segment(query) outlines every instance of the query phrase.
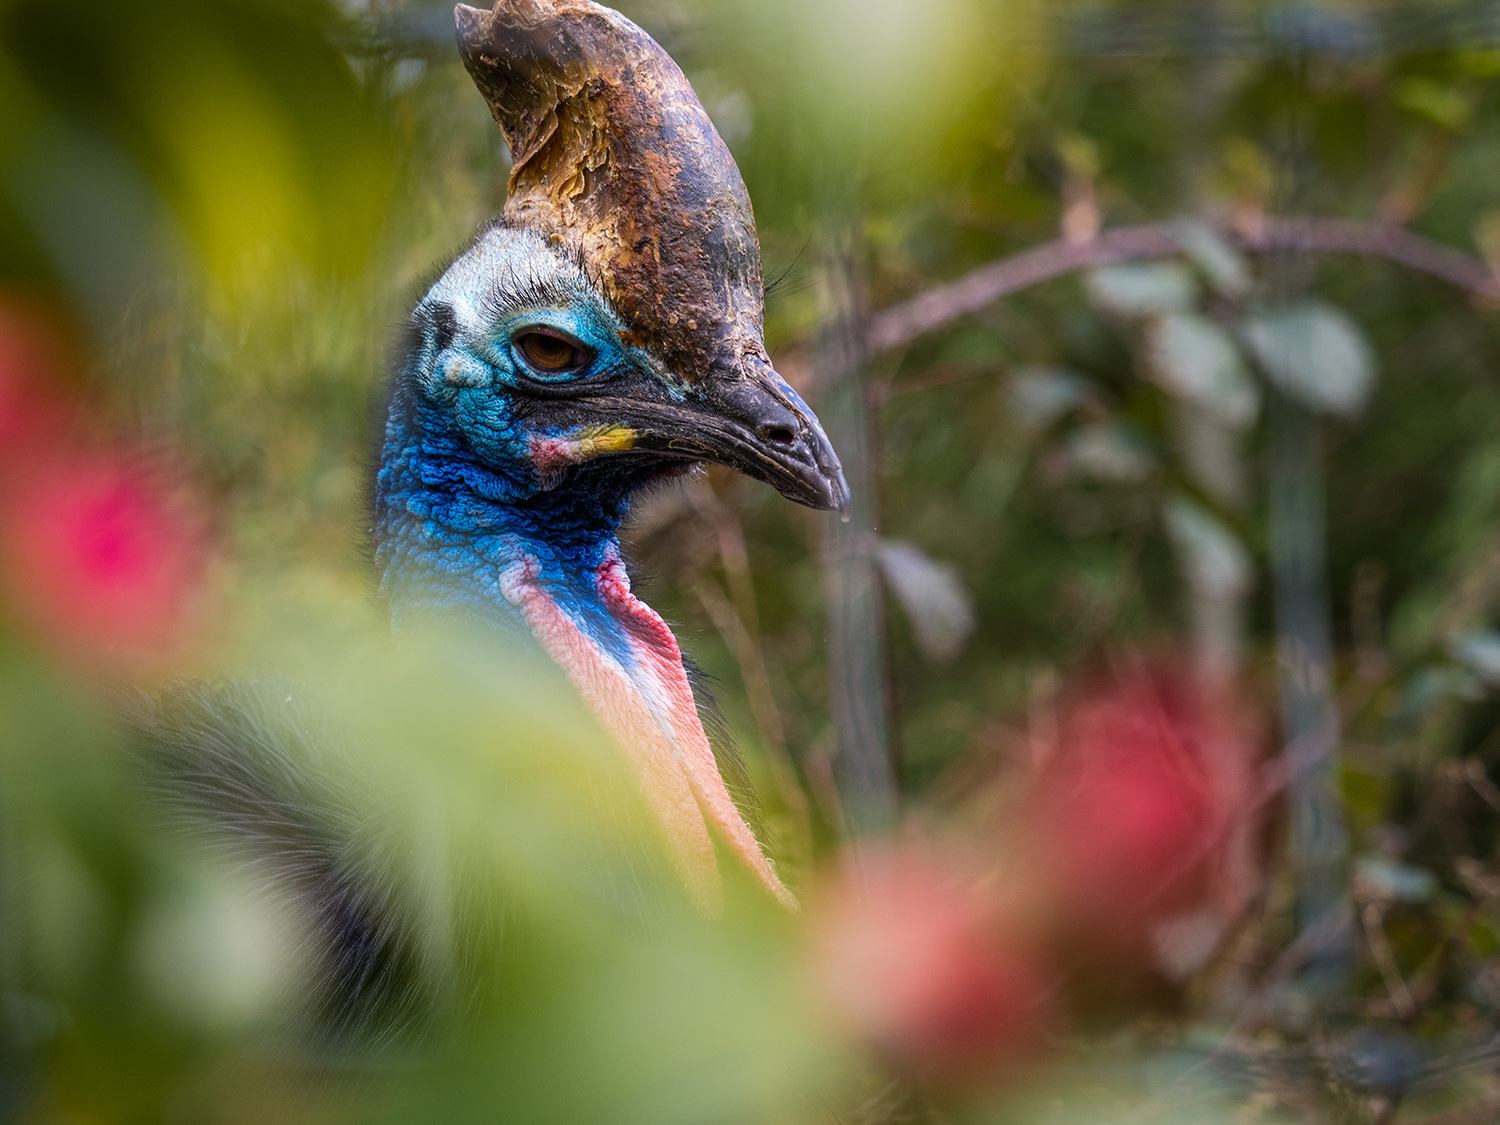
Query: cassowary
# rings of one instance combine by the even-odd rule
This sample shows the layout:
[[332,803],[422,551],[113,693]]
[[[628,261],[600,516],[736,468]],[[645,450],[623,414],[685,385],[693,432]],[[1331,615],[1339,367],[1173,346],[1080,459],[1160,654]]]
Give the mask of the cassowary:
[[[374,554],[380,592],[395,627],[448,614],[531,637],[561,667],[625,753],[694,900],[711,912],[721,896],[712,838],[716,836],[777,900],[795,905],[730,796],[705,733],[678,643],[660,616],[634,596],[621,556],[617,529],[640,488],[704,461],[732,466],[813,509],[841,508],[848,495],[837,458],[812,412],[772,368],[763,342],[763,275],[750,202],[736,165],[679,68],[649,36],[617,12],[586,0],[500,0],[491,13],[460,5],[456,11],[461,56],[507,138],[513,163],[504,213],[478,234],[416,306],[391,384],[374,493]],[[266,764],[286,761],[274,743],[301,738],[298,723],[252,692],[234,687],[169,690],[140,720],[145,739],[185,774],[199,816],[252,838],[273,822],[335,950],[339,1010],[348,1014],[399,953],[381,930],[380,904],[339,871],[338,847],[298,813],[308,781]]]

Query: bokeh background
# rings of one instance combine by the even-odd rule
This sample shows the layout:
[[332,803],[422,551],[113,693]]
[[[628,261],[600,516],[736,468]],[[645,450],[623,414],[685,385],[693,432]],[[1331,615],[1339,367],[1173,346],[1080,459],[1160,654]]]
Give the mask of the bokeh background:
[[[739,162],[755,203],[768,275],[767,336],[776,364],[823,416],[856,490],[849,522],[788,506],[765,487],[716,469],[641,500],[627,529],[638,587],[709,674],[759,793],[770,851],[809,909],[793,921],[742,891],[716,923],[681,902],[620,786],[604,741],[553,671],[459,637],[393,649],[368,595],[366,490],[384,367],[405,312],[503,198],[508,153],[455,54],[447,5],[395,0],[142,0],[83,9],[42,0],[0,1],[0,1121],[45,1122],[483,1120],[579,1122],[1493,1121],[1500,1104],[1500,5],[1478,1],[643,0],[620,4],[679,60]],[[341,828],[384,882],[413,935],[411,1018],[367,1034],[331,1033],[316,1011],[296,906],[257,857],[181,831],[120,731],[121,687],[224,678],[286,682],[319,733],[310,823]]]

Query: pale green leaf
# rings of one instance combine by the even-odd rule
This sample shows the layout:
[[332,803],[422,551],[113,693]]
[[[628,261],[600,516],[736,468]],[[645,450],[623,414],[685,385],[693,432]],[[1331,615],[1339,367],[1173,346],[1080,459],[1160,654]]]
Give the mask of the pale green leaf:
[[1219,519],[1201,506],[1184,497],[1176,496],[1166,502],[1163,514],[1169,537],[1178,554],[1185,578],[1190,587],[1208,594],[1221,597],[1243,593],[1249,589],[1253,576],[1253,567],[1249,552],[1237,536]]
[[1007,398],[1012,418],[1022,429],[1037,430],[1045,428],[1087,400],[1091,394],[1089,380],[1077,373],[1063,368],[1031,367],[1016,371],[1007,384]]
[[1174,224],[1174,237],[1184,253],[1209,283],[1215,291],[1229,298],[1242,298],[1251,288],[1253,279],[1250,268],[1244,257],[1210,226],[1196,219],[1187,219]]
[[1490,629],[1484,629],[1451,637],[1448,647],[1450,654],[1474,676],[1492,686],[1500,685],[1500,633]]
[[911,543],[893,540],[880,543],[879,559],[886,582],[910,622],[914,641],[923,658],[932,664],[946,664],[957,658],[976,627],[974,601],[955,565],[932,558]]
[[1148,446],[1134,433],[1117,424],[1101,423],[1082,427],[1069,435],[1064,447],[1067,465],[1080,475],[1114,483],[1129,483],[1139,481],[1148,476],[1154,466],[1154,461]]
[[1405,903],[1418,903],[1428,901],[1439,887],[1436,875],[1428,869],[1398,862],[1379,855],[1364,855],[1355,859],[1355,885],[1364,894]]
[[1243,337],[1263,371],[1282,392],[1313,409],[1346,416],[1356,414],[1369,398],[1376,378],[1375,353],[1358,324],[1342,310],[1317,300],[1265,311],[1250,318],[1243,327]]
[[1259,393],[1228,333],[1210,320],[1194,314],[1174,314],[1159,318],[1147,329],[1149,370],[1154,381],[1174,396],[1197,403],[1228,424],[1241,428],[1253,422],[1259,410]]
[[1194,307],[1197,299],[1197,284],[1190,270],[1174,261],[1139,264],[1122,264],[1094,270],[1086,278],[1085,287],[1089,300],[1101,311],[1118,317],[1135,318],[1186,311]]

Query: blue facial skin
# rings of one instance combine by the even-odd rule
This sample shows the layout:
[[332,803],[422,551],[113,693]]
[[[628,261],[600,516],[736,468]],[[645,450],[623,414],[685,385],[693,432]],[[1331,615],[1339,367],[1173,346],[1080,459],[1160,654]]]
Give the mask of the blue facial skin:
[[[394,627],[415,618],[451,615],[521,634],[527,630],[500,591],[501,574],[525,557],[536,561],[546,590],[595,641],[624,661],[628,651],[623,633],[598,599],[596,570],[618,544],[617,531],[635,491],[671,466],[650,454],[615,453],[550,473],[540,473],[531,455],[532,440],[569,434],[569,401],[546,395],[549,389],[598,385],[602,393],[622,394],[631,382],[653,381],[675,396],[682,392],[649,354],[624,342],[619,318],[578,267],[531,232],[497,225],[484,232],[431,289],[412,315],[412,343],[394,378],[375,493],[375,561]],[[553,375],[530,364],[513,341],[538,327],[578,340],[593,357],[576,371]]]

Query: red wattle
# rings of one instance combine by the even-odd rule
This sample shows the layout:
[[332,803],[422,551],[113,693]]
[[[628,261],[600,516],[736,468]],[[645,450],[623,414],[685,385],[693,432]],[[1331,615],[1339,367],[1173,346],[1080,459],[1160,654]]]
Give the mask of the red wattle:
[[755,836],[734,803],[720,773],[699,716],[677,641],[662,617],[632,594],[626,570],[617,556],[611,555],[599,569],[598,586],[601,598],[629,637],[638,664],[636,680],[655,715],[667,746],[684,773],[704,817],[731,851],[745,864],[771,895],[789,909],[797,910],[797,900],[779,879]]
[[742,819],[721,777],[700,721],[675,637],[660,616],[631,593],[627,575],[618,557],[612,554],[598,569],[598,593],[628,639],[634,666],[628,668],[590,639],[539,582],[536,563],[520,564],[503,578],[505,596],[520,608],[532,632],[619,743],[634,768],[644,796],[673,849],[674,860],[696,903],[709,914],[719,912],[723,894],[706,820],[778,901],[793,910],[797,901],[777,877],[749,826]]

